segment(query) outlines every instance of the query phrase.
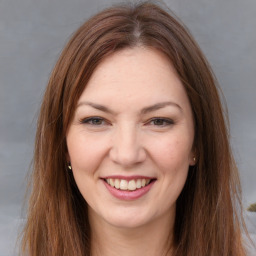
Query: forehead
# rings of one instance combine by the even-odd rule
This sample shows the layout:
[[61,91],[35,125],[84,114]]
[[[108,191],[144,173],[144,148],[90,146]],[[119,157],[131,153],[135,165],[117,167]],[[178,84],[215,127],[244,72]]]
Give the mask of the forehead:
[[85,100],[110,104],[120,101],[122,103],[129,101],[130,104],[149,101],[153,104],[157,101],[167,101],[169,100],[188,101],[185,90],[170,60],[161,52],[155,49],[140,47],[133,48],[129,48],[119,51],[104,59],[98,66],[93,73],[78,102]]

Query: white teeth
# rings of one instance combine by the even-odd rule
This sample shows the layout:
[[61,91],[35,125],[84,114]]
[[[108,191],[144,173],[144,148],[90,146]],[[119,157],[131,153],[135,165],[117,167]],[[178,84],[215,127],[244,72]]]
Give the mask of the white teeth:
[[144,187],[150,183],[150,179],[140,179],[134,180],[134,179],[129,181],[122,179],[114,179],[110,178],[112,179],[106,179],[106,182],[111,186],[117,188],[115,189],[126,190],[133,191],[140,188]]
[[115,183],[114,184],[115,188],[119,189],[120,187],[120,181],[117,179],[115,179]]
[[139,178],[136,183],[136,187],[139,188],[141,188],[142,184],[141,186],[141,180]]
[[107,183],[110,184],[113,188],[115,183],[113,179],[108,179],[111,181]]
[[135,180],[130,180],[128,184],[128,190],[132,190],[130,191],[136,190],[136,185]]
[[127,180],[123,180],[123,178],[120,182],[120,189],[123,190],[127,190],[128,186],[128,184]]

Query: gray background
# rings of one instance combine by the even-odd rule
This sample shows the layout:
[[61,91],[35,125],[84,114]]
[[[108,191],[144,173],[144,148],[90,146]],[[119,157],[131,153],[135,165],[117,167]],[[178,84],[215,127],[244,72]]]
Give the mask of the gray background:
[[[88,0],[0,0],[0,256],[16,255],[14,247],[18,228],[23,215],[21,209],[26,183],[25,177],[32,159],[33,145],[37,115],[41,99],[51,71],[61,50],[74,30],[93,14],[112,3],[118,1]],[[222,88],[227,101],[230,116],[231,130],[231,142],[240,171],[243,191],[243,201],[245,207],[256,201],[256,173],[254,164],[256,157],[256,86],[255,82],[256,66],[256,0],[166,0],[167,5],[179,16],[191,31],[209,60]],[[256,221],[255,214],[250,214],[251,220],[248,226],[254,240],[256,236],[256,227],[251,224]]]

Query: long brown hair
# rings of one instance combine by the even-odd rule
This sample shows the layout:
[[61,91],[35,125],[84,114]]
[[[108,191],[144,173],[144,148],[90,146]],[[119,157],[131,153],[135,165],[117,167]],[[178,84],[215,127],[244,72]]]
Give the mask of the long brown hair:
[[195,134],[194,147],[196,151],[197,163],[194,167],[190,167],[189,174],[184,188],[177,201],[177,205],[174,234],[175,255],[190,256],[200,255],[215,256],[240,256],[245,255],[241,239],[241,231],[240,220],[241,212],[240,187],[237,169],[230,149],[228,132],[214,76],[207,62],[195,41],[181,22],[158,6],[149,2],[144,3],[116,6],[105,10],[93,17],[81,26],[73,36],[63,51],[53,71],[43,100],[37,129],[32,180],[32,189],[28,212],[28,217],[23,236],[22,245],[22,252],[33,256],[52,255],[75,256],[90,255],[90,227],[87,214],[87,205],[76,186],[72,173],[67,170],[67,160],[66,133],[78,100],[93,72],[102,59],[117,51],[129,47],[141,46],[158,49],[166,55],[175,68],[185,88],[192,107],[195,123]]

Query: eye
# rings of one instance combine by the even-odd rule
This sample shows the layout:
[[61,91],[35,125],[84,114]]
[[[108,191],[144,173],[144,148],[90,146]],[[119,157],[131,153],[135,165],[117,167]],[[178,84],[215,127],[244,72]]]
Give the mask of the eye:
[[99,126],[106,125],[107,123],[103,118],[99,117],[91,117],[83,119],[82,120],[81,118],[80,123],[85,124],[91,125],[94,126]]
[[175,124],[173,123],[175,122],[171,119],[167,118],[153,118],[149,120],[148,124],[151,125],[156,126],[163,127],[171,125]]

